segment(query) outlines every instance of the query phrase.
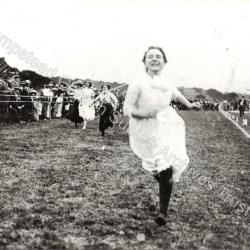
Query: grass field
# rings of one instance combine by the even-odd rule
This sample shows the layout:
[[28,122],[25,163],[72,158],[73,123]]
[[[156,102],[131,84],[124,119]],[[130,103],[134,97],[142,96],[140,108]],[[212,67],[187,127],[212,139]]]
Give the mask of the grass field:
[[71,250],[82,249],[197,249],[250,249],[249,207],[250,157],[250,141],[218,112],[206,112],[184,111],[180,113],[186,122],[187,134],[187,147],[191,162],[180,183],[175,184],[169,210],[169,215],[166,227],[158,227],[154,222],[154,218],[157,213],[157,199],[158,187],[152,176],[141,168],[140,161],[129,148],[128,136],[123,130],[109,130],[107,135],[103,140],[97,133],[97,121],[90,124],[86,131],[74,128],[73,124],[66,120],[54,120],[35,123],[1,125],[0,138],[0,171],[1,175],[0,196],[0,249],[14,250],[29,249],[67,249]]

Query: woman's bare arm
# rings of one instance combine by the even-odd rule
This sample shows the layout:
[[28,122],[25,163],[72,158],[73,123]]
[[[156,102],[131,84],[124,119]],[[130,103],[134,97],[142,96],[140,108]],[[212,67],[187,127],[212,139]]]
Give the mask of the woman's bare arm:
[[174,88],[173,94],[174,92],[174,98],[175,96],[176,100],[180,102],[188,108],[190,109],[193,108],[201,108],[201,106],[199,102],[191,103],[190,103],[184,95],[178,90],[176,89],[178,88]]

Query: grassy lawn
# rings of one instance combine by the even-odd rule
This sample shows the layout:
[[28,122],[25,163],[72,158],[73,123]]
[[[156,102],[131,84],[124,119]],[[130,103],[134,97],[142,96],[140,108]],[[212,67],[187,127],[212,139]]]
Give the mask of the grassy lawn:
[[143,170],[138,159],[131,150],[128,143],[128,135],[118,128],[109,130],[104,140],[97,132],[98,121],[91,122],[86,131],[75,129],[73,124],[66,120],[55,120],[26,124],[0,125],[0,171],[1,175],[0,196],[0,249],[14,250],[29,249],[67,249],[71,250],[82,249],[197,249],[250,249],[248,205],[250,201],[249,192],[250,141],[218,112],[184,111],[180,113],[186,122],[188,151],[191,161],[188,169],[184,174],[180,182],[175,185],[169,211],[168,223],[166,227],[158,227],[154,222],[154,218],[157,213],[157,184],[149,173]]

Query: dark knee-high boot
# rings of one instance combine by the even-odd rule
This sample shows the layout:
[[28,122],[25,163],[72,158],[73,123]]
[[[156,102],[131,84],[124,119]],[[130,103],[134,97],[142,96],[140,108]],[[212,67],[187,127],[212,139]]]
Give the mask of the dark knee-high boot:
[[104,136],[105,134],[105,130],[101,130],[101,135]]
[[160,207],[160,214],[157,216],[156,221],[159,225],[165,225],[166,223],[166,219],[168,207],[172,191],[173,185],[172,175],[173,171],[171,167],[167,169],[160,172],[159,189]]

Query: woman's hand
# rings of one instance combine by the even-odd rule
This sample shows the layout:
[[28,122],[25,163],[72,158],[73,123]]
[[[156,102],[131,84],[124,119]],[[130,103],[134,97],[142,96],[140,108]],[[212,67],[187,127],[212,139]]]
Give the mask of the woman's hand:
[[201,104],[198,102],[193,102],[195,103],[190,103],[189,108],[192,109],[192,108],[201,109]]

